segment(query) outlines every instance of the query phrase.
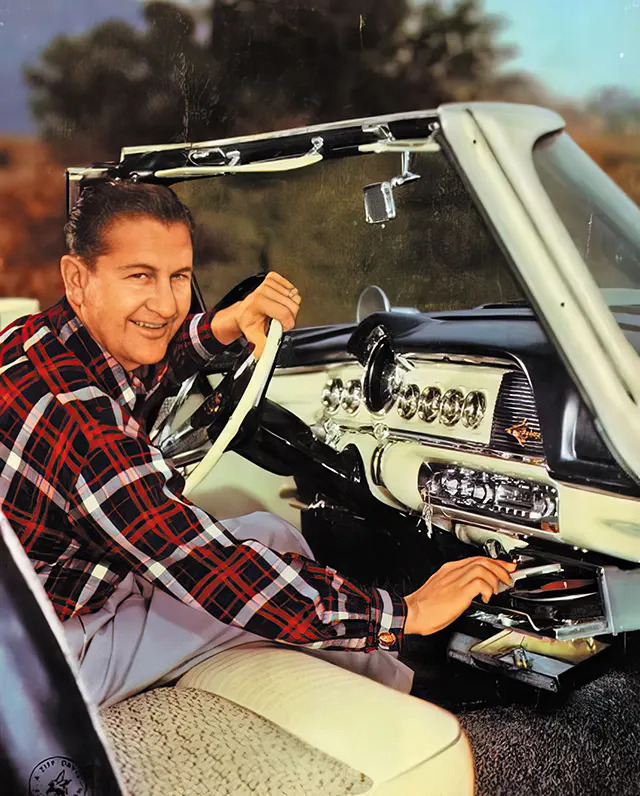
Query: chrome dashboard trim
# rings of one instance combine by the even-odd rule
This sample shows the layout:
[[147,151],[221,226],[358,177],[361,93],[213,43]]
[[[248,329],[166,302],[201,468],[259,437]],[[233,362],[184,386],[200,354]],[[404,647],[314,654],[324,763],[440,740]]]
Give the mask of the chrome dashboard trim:
[[513,368],[518,365],[518,361],[514,359],[476,355],[455,354],[451,354],[436,352],[407,352],[402,355],[409,360],[415,360],[421,362],[448,362],[460,364],[492,366]]
[[281,375],[297,375],[311,373],[329,372],[333,369],[343,366],[355,365],[362,368],[355,357],[345,357],[341,354],[342,358],[332,359],[322,363],[318,364],[287,366],[276,365],[274,373],[274,377]]
[[499,517],[491,517],[477,514],[461,509],[431,504],[435,524],[437,518],[441,517],[452,522],[459,522],[486,530],[503,532],[509,535],[514,535],[527,538],[534,536],[561,542],[558,538],[558,531],[546,531],[540,528],[514,523]]
[[[517,358],[507,359],[495,357],[484,357],[476,355],[469,355],[423,352],[409,352],[401,354],[403,358],[420,362],[436,362],[449,361],[453,363],[473,365],[484,365],[524,370],[524,368]],[[358,362],[355,356],[341,354],[336,358],[332,358],[322,363],[308,365],[286,366],[276,365],[276,373],[293,375],[314,372],[319,372],[346,365],[357,365],[364,371],[364,367]]]
[[[402,441],[423,443],[436,448],[444,448],[491,458],[525,463],[546,466],[546,460],[542,457],[538,457],[494,450],[478,443],[447,439],[426,434],[422,432],[407,432],[389,428],[388,442],[398,442]],[[375,437],[373,425],[352,426],[340,422],[339,426],[341,433],[364,433]]]
[[381,466],[385,451],[389,447],[390,443],[384,442],[376,447],[372,455],[370,466],[372,480],[375,485],[381,487],[385,487],[382,475]]

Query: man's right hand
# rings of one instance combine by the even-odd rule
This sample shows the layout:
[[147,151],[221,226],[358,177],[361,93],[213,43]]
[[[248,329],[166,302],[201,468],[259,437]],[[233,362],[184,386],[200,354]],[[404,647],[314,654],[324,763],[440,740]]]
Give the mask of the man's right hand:
[[513,586],[509,573],[515,570],[517,564],[479,556],[446,563],[418,590],[405,597],[408,609],[404,630],[405,634],[414,634],[427,635],[438,631],[450,624],[467,608],[476,596],[480,595],[486,604],[492,595],[497,593],[500,581],[509,587]]

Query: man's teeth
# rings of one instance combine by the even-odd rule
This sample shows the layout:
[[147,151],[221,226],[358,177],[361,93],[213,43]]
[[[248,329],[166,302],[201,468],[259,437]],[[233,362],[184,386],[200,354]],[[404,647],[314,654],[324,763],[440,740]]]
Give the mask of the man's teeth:
[[133,321],[133,323],[144,328],[157,329],[163,328],[166,324],[156,324],[148,323],[137,321]]

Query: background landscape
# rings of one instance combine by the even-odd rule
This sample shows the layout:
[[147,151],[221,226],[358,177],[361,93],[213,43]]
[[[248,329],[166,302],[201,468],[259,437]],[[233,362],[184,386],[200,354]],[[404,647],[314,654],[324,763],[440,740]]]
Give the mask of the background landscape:
[[63,249],[64,166],[117,159],[122,145],[202,140],[354,117],[432,107],[448,100],[485,99],[531,102],[555,108],[563,114],[575,139],[640,204],[640,0],[532,0],[526,3],[513,0],[201,0],[174,2],[127,0],[0,0],[0,296],[33,296],[46,307],[62,293],[57,264]]

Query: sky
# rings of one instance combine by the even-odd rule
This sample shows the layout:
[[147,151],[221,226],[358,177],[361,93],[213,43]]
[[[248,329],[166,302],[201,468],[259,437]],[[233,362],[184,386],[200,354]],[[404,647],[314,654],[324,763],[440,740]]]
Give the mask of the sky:
[[509,66],[529,71],[559,97],[580,98],[603,85],[616,85],[640,94],[640,0],[484,0],[488,12],[504,16],[509,23],[500,38],[506,43],[515,43],[521,53]]
[[[517,45],[519,57],[509,62],[509,67],[529,71],[559,97],[580,99],[601,86],[618,85],[640,95],[640,0],[484,0],[487,11],[504,16],[507,23],[501,37],[502,42]],[[62,33],[77,34],[108,18],[120,18],[135,24],[140,24],[140,0],[0,0],[0,131],[22,133],[34,132],[27,104],[27,90],[22,77],[22,64],[35,61],[39,53],[54,36]]]

